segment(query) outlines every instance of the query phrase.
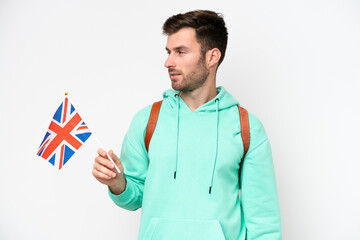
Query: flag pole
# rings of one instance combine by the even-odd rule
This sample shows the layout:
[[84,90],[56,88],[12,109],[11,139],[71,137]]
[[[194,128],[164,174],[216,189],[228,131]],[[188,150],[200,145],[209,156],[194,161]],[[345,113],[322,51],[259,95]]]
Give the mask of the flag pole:
[[100,141],[94,133],[94,136],[96,140],[102,149],[104,149],[104,150],[106,153],[108,158],[113,162],[118,173],[121,173],[114,160],[110,157],[108,153],[105,149]]
[[[107,156],[109,159],[110,160],[113,162],[116,169],[118,173],[122,173],[121,172],[117,166],[114,160],[110,157],[108,153],[105,149],[100,141],[97,137],[95,133],[90,130],[88,123],[86,123],[87,126],[90,131],[93,135],[97,142],[100,146],[105,151]],[[65,97],[69,96],[68,95],[68,92],[65,92]],[[79,112],[77,109],[76,111],[79,113]],[[78,114],[81,116],[83,115]]]

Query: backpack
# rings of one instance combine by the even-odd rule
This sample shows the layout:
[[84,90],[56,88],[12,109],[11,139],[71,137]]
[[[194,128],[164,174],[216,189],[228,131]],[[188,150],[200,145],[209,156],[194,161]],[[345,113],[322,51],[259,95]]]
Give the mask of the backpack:
[[[248,113],[246,109],[241,107],[238,104],[239,113],[240,117],[241,133],[243,143],[244,151],[240,164],[239,173],[239,183],[240,181],[241,171],[244,159],[247,152],[249,148],[250,142],[250,131],[249,124]],[[145,146],[148,153],[148,151],[150,142],[155,129],[160,109],[162,102],[162,100],[157,102],[153,103],[150,114],[146,130],[145,137]]]

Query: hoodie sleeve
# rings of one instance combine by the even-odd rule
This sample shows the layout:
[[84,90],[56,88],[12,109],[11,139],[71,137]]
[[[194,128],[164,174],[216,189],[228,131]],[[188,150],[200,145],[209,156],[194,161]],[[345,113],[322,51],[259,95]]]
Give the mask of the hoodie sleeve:
[[261,122],[253,115],[249,113],[250,131],[250,146],[247,154],[244,160],[241,178],[241,201],[247,233],[247,240],[263,240],[267,239],[276,240],[281,240],[282,236],[281,219],[274,170],[270,143]]
[[137,113],[134,117],[127,133],[124,139],[121,151],[120,158],[122,162],[127,183],[126,184],[126,188],[124,192],[118,195],[113,194],[109,189],[108,191],[109,195],[115,204],[125,209],[133,211],[138,209],[142,206],[143,192],[144,184],[149,163],[144,141],[145,132],[151,108],[151,106],[145,108]]

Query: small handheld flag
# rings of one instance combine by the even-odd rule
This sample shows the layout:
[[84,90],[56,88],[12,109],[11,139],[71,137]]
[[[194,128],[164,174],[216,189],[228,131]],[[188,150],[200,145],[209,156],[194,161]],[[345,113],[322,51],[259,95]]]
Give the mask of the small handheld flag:
[[92,134],[89,129],[67,97],[67,93],[65,93],[65,98],[56,111],[43,140],[41,143],[37,154],[49,162],[60,170],[69,160],[73,155],[85,142]]

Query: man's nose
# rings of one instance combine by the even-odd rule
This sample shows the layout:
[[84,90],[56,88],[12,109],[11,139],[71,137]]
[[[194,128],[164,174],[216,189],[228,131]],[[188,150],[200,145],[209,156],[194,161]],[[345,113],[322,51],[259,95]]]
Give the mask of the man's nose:
[[165,62],[164,66],[167,68],[171,68],[175,67],[175,62],[174,64],[173,58],[171,54],[169,54]]

